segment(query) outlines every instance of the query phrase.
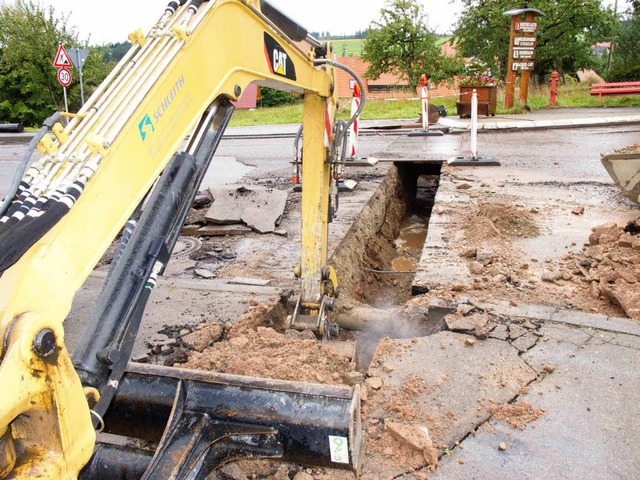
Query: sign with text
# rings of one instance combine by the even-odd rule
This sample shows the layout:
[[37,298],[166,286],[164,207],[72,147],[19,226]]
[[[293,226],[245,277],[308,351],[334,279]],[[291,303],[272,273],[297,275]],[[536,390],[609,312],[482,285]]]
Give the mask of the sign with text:
[[65,67],[63,67],[58,70],[57,77],[59,82],[63,87],[67,87],[71,84],[72,78],[70,71]]
[[515,59],[534,59],[535,57],[535,50],[534,48],[522,47],[514,47],[513,51],[513,55],[512,58]]
[[517,47],[527,47],[532,48],[536,46],[537,38],[535,37],[515,37],[514,40],[514,46]]
[[535,66],[535,62],[514,62],[512,65],[512,70],[515,71],[531,71],[533,70]]
[[536,22],[516,22],[515,27],[516,32],[533,33],[537,32],[538,27],[538,23]]

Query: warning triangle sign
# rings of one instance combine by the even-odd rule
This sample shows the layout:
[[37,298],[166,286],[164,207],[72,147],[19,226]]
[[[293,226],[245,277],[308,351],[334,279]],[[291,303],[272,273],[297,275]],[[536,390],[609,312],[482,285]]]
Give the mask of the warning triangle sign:
[[68,54],[62,44],[60,44],[54,61],[53,66],[58,67],[72,67],[73,65]]

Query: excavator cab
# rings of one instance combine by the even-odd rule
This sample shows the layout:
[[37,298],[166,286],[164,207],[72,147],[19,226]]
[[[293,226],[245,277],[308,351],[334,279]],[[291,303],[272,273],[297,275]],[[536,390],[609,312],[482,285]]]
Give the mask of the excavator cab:
[[[264,0],[171,1],[147,35],[139,31],[130,36],[133,46],[77,114],[64,126],[58,114],[47,120],[25,154],[11,191],[0,207],[0,449],[0,478],[203,479],[218,465],[240,456],[272,458],[306,464],[358,470],[361,451],[360,399],[358,387],[328,387],[130,363],[131,352],[148,299],[165,268],[192,203],[234,109],[233,104],[251,82],[304,96],[303,138],[302,251],[297,273],[301,287],[289,324],[294,328],[311,328],[327,339],[335,330],[329,315],[338,292],[337,277],[327,262],[327,226],[337,207],[337,184],[344,162],[350,121],[334,121],[337,98],[335,68],[346,68],[336,63],[330,49]],[[121,233],[117,252],[85,334],[71,358],[64,344],[63,324],[74,296],[111,243]],[[153,442],[157,447],[151,452],[131,446],[130,438]],[[42,157],[30,161],[36,149]]]

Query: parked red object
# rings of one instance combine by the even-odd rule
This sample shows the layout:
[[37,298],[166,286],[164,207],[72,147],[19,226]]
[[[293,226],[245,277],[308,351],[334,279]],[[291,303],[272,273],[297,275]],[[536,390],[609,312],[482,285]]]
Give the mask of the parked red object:
[[640,94],[640,82],[619,82],[617,83],[599,83],[591,85],[591,95],[598,95],[599,99],[599,104],[602,104],[602,95],[611,95],[634,94]]
[[555,107],[558,94],[557,86],[558,84],[559,74],[557,71],[553,71],[551,75],[551,82],[550,101],[549,106],[551,107]]

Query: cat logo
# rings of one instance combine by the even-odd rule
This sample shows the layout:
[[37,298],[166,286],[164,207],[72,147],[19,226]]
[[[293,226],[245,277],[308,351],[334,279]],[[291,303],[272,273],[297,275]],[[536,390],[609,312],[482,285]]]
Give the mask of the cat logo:
[[265,32],[264,34],[265,46],[265,54],[269,68],[271,73],[294,81],[297,80],[296,72],[294,63],[284,49],[275,39]]
[[276,50],[274,50],[273,53],[273,64],[272,62],[274,72],[282,76],[286,77],[286,67],[287,67],[286,63],[288,56],[286,53]]

